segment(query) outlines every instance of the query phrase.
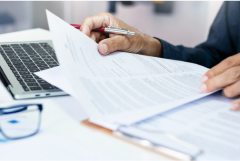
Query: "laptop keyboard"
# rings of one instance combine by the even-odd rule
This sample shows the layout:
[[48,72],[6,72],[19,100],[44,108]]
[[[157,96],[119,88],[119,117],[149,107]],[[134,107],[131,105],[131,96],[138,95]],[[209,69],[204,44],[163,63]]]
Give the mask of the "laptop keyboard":
[[51,47],[46,43],[30,43],[28,44],[13,44],[1,45],[0,48],[0,52],[2,56],[5,60],[8,65],[19,82],[24,90],[27,91],[45,90],[58,89],[58,88],[50,84],[44,80],[32,73],[36,72],[54,67],[59,65],[53,48]]

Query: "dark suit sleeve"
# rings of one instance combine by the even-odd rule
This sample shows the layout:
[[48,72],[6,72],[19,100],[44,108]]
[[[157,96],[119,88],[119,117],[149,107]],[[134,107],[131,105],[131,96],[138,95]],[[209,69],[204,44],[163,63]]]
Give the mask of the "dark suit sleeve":
[[[239,8],[239,3],[236,8],[234,3],[230,4],[228,2],[224,2],[220,10],[211,27],[207,41],[199,45],[194,48],[190,48],[182,46],[183,45],[175,46],[163,40],[156,38],[157,39],[161,42],[162,46],[162,51],[164,59],[165,58],[184,61],[191,62],[202,65],[206,67],[210,68],[214,66],[227,57],[231,55],[236,54],[234,50],[233,40],[230,33],[229,28],[229,23],[227,22],[233,21],[235,16],[231,15],[232,14],[236,14],[236,9],[238,12]],[[239,32],[238,29],[237,32]]]

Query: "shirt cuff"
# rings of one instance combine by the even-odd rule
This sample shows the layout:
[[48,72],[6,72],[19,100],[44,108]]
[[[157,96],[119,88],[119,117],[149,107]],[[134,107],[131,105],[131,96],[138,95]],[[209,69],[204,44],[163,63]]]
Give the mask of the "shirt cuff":
[[156,37],[152,37],[158,40],[158,42],[159,40],[162,46],[161,53],[162,51],[162,58],[171,59],[177,60],[181,60],[181,58],[180,54],[175,54],[180,52],[177,50],[179,49],[175,48],[177,47],[163,40]]

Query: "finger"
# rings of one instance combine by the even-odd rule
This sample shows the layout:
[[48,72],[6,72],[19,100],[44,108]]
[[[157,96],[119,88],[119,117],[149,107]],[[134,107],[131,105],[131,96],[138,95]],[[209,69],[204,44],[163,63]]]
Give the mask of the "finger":
[[117,35],[111,38],[105,39],[99,43],[98,48],[99,52],[103,55],[107,55],[115,51],[119,51],[126,50],[129,48],[129,41],[125,36],[121,35]]
[[235,83],[231,85],[224,88],[222,94],[223,92],[223,95],[229,98],[232,98],[237,96],[240,95],[240,80]]
[[236,99],[238,100],[233,101],[230,106],[231,110],[235,111],[239,111],[240,109],[240,99]]
[[201,92],[205,93],[214,91],[214,90],[225,87],[234,83],[240,80],[240,68],[239,66],[237,67],[233,67],[220,74],[213,77],[209,79],[200,85],[200,88]]
[[96,42],[98,42],[100,38],[100,33],[96,32],[90,32],[90,36],[89,37]]
[[203,76],[201,80],[203,82],[204,82],[209,79],[227,70],[228,69],[232,68],[232,67],[240,65],[240,54],[236,54],[236,55],[230,57],[224,60],[220,63],[212,68],[206,73]]
[[81,26],[80,31],[81,31],[88,36],[90,36],[90,33],[92,29],[94,29],[107,26],[110,25],[108,21],[107,22],[106,17],[110,16],[111,15],[106,13],[104,14],[100,14],[86,18],[83,22]]

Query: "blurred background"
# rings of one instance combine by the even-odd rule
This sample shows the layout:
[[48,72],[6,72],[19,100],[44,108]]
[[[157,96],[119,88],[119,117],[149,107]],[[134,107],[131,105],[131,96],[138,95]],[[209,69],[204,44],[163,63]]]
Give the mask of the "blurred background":
[[219,9],[223,2],[221,1],[183,1],[185,2],[177,1],[178,2],[170,1],[150,1],[146,2],[142,1],[116,1],[58,1],[16,1],[18,2],[10,1],[0,1],[0,34],[17,31],[35,28],[39,28],[48,29],[45,10],[47,9],[69,23],[81,24],[85,17],[97,14],[101,12],[109,12],[128,24],[149,35],[163,39],[175,45],[181,44],[189,47],[193,47],[206,40],[210,27]]

